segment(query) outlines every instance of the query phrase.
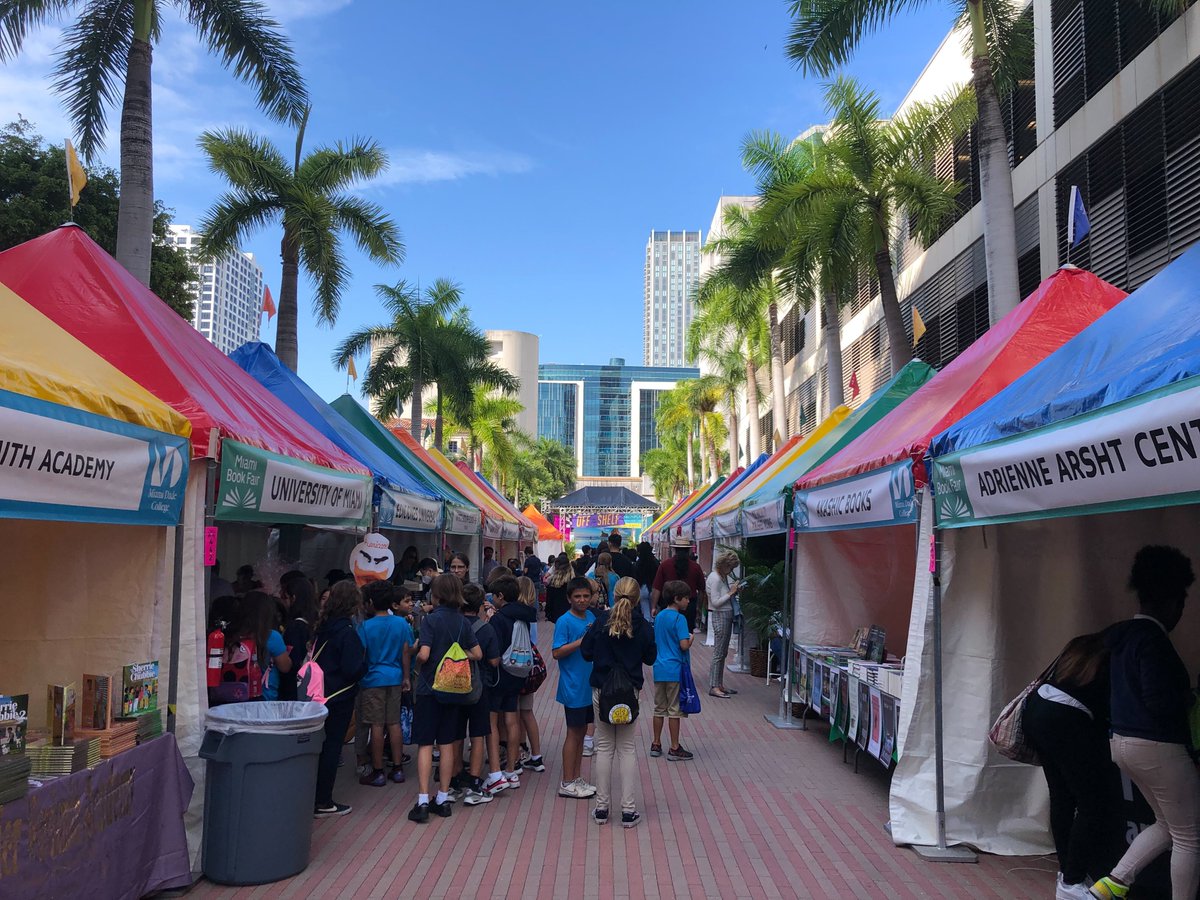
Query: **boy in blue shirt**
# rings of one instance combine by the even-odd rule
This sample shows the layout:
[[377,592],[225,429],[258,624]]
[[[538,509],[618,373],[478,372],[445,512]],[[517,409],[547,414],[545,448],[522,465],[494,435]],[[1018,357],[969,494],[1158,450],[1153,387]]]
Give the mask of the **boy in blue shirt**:
[[405,780],[401,764],[403,745],[401,722],[401,694],[409,681],[410,664],[414,641],[411,627],[404,617],[393,614],[392,607],[396,599],[396,587],[386,580],[367,584],[363,589],[365,605],[374,613],[359,626],[359,635],[365,649],[367,673],[360,683],[362,724],[370,727],[371,772],[360,777],[360,784],[378,787],[386,786],[387,780],[383,768],[384,733],[386,729],[394,760],[390,778],[393,782],[401,783]]
[[661,737],[665,717],[669,723],[670,746],[667,756],[670,761],[685,761],[693,759],[693,754],[682,747],[679,743],[681,714],[679,700],[681,670],[687,659],[693,636],[685,615],[691,596],[691,588],[684,581],[672,580],[664,584],[659,602],[660,610],[654,621],[657,658],[653,667],[655,686],[655,704],[653,718],[653,741],[650,751],[651,757],[660,757],[662,753]]
[[569,612],[559,618],[555,626],[552,654],[559,666],[559,680],[556,700],[563,705],[567,731],[563,747],[563,775],[558,792],[560,796],[584,800],[595,795],[597,789],[580,778],[584,739],[588,725],[594,720],[590,681],[592,664],[583,658],[580,648],[584,636],[596,618],[590,609],[593,599],[591,583],[587,578],[577,577],[568,583]]

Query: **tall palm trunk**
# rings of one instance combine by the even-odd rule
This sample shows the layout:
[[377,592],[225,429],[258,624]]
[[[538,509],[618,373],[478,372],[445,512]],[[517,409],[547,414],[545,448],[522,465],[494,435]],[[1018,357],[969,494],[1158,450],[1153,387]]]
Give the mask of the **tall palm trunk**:
[[739,425],[737,411],[737,396],[731,393],[726,399],[728,420],[728,436],[729,470],[731,471],[737,467],[739,462]]
[[759,413],[760,399],[758,385],[758,375],[757,368],[752,359],[748,357],[746,364],[746,382],[748,419],[747,454],[747,464],[757,459],[760,453],[760,418]]
[[788,430],[786,421],[781,330],[779,323],[777,302],[773,299],[769,305],[769,318],[771,361],[771,397],[773,428],[772,441],[777,442],[773,449],[778,449],[777,443],[786,440]]
[[904,328],[895,281],[893,266],[886,243],[886,232],[877,227],[874,262],[880,289],[885,325],[889,341],[889,355],[892,375],[898,373],[912,358],[912,352],[908,338]]
[[700,479],[701,483],[707,483],[709,480],[707,446],[706,436],[702,425],[698,425],[697,430],[699,446]]
[[285,219],[284,224],[284,236],[281,242],[281,254],[282,270],[279,301],[277,313],[275,352],[282,363],[295,373],[298,367],[298,299],[299,243],[294,234],[294,230]]
[[825,348],[829,402],[829,410],[824,411],[826,415],[844,403],[843,372],[839,306],[836,294],[830,289],[826,288],[823,293],[822,300],[823,335]]
[[977,101],[981,199],[984,224],[985,260],[988,285],[990,322],[995,323],[1020,303],[1020,293],[1015,226],[1015,214],[1011,172],[1000,104],[987,47],[983,0],[969,0],[968,8],[972,32],[973,57],[972,62],[973,83]]
[[120,131],[120,193],[115,257],[132,275],[145,285],[149,286],[154,213],[152,117],[152,48],[149,42],[153,26],[153,5],[151,0],[136,0],[134,7],[134,35],[128,52]]
[[690,491],[696,486],[693,454],[692,437],[689,431],[686,437],[686,453],[687,475],[688,487]]
[[444,421],[443,404],[443,397],[440,382],[436,389],[436,411],[434,429],[434,446],[440,453],[443,449],[443,425]]
[[710,473],[714,479],[721,474],[721,469],[718,442],[711,435],[708,444],[708,449],[710,457]]
[[413,439],[419,444],[423,444],[422,424],[423,392],[424,385],[419,377],[415,377],[412,384],[411,405],[411,415],[410,428]]

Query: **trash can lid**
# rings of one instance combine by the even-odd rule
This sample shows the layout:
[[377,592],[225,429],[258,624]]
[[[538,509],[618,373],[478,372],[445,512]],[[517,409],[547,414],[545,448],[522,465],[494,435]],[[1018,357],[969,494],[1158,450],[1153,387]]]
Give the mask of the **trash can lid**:
[[293,734],[313,732],[322,729],[328,713],[324,704],[308,701],[259,701],[228,704],[208,710],[205,723],[208,730],[224,734],[245,733],[276,734]]

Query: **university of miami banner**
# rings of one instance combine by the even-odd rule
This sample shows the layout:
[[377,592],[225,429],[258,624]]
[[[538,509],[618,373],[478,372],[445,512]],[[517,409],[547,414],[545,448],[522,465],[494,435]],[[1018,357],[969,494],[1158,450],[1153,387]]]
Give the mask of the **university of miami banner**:
[[179,523],[189,462],[189,440],[22,394],[0,390],[0,517],[50,520],[169,526]]
[[932,467],[936,523],[944,528],[1200,502],[1200,385],[1194,379],[1014,437],[935,458]]
[[888,526],[916,523],[917,507],[911,459],[812,489],[796,491],[794,499],[794,518],[797,531],[814,532]]
[[224,440],[221,446],[220,484],[217,497],[216,518],[224,520],[248,522],[315,524],[368,527],[371,519],[372,480],[369,476],[346,473],[290,458],[231,440]]

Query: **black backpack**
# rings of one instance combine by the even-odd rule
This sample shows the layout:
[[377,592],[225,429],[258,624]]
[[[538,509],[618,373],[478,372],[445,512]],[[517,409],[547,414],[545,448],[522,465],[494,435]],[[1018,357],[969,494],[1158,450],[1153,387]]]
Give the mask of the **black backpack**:
[[602,720],[611,725],[630,725],[637,719],[640,710],[637,691],[628,675],[620,665],[616,664],[610,670],[599,692],[599,712]]

